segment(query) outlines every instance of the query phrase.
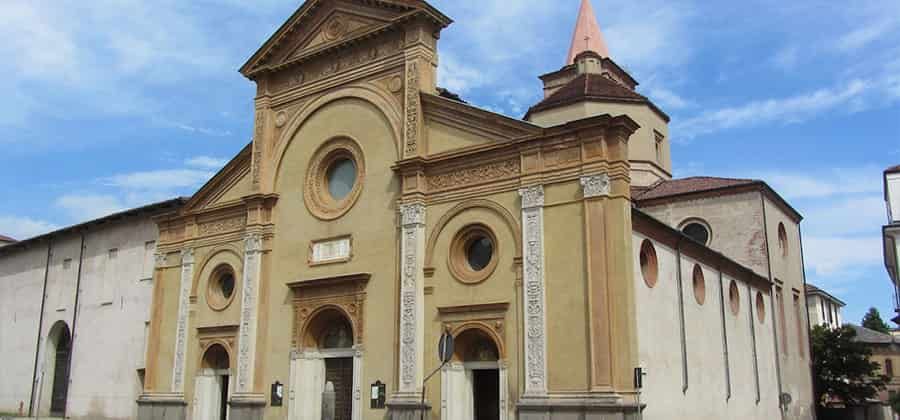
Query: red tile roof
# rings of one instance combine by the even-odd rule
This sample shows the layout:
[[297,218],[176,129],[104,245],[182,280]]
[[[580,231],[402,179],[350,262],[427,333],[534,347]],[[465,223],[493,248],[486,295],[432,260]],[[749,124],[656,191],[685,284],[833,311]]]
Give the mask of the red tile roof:
[[633,199],[641,201],[686,194],[710,191],[750,185],[762,182],[757,180],[708,177],[691,177],[689,178],[677,179],[662,181],[655,184],[648,189],[642,192],[637,192]]
[[17,242],[16,240],[10,237],[2,235],[0,235],[0,242]]
[[586,73],[578,76],[551,95],[529,109],[529,114],[554,107],[586,99],[607,99],[624,100],[638,102],[650,102],[647,98],[599,74]]
[[900,165],[896,165],[898,166],[893,166],[885,170],[886,175],[887,174],[892,173],[900,173]]

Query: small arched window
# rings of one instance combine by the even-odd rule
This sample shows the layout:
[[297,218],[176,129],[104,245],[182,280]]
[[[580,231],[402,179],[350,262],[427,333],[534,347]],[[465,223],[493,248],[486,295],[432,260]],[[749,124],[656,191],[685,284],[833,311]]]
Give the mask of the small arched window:
[[784,257],[788,256],[789,250],[789,246],[787,234],[786,229],[783,223],[779,223],[778,230],[778,239],[779,247],[781,252]]
[[729,304],[732,314],[736,316],[739,314],[740,308],[740,294],[737,283],[732,280],[730,284],[729,291]]

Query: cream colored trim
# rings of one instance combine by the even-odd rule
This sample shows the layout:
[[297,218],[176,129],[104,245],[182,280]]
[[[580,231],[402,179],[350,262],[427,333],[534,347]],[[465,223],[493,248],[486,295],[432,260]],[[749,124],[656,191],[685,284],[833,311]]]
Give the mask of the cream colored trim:
[[401,206],[401,259],[400,334],[399,393],[412,396],[419,392],[423,376],[424,346],[424,278],[425,228],[426,209],[424,204],[414,203]]
[[257,318],[258,309],[257,304],[261,269],[262,237],[257,233],[250,233],[245,238],[245,255],[243,279],[241,314],[239,328],[237,366],[237,393],[248,393],[253,392],[253,384],[255,361]]

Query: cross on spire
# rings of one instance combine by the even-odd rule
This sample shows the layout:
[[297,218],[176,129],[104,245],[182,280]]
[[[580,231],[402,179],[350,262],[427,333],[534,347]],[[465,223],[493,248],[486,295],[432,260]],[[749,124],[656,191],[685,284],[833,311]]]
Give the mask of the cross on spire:
[[609,57],[609,52],[592,7],[590,0],[582,0],[570,50],[568,55],[567,64],[574,64],[576,56],[586,51],[592,51],[604,57]]

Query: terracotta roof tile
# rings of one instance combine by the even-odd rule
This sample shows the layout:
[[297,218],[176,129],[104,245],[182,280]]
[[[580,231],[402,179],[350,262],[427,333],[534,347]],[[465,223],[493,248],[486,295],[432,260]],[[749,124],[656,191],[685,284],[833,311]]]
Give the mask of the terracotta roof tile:
[[869,344],[892,344],[896,341],[892,335],[879,332],[856,325],[850,324],[849,326],[857,333],[856,341]]
[[608,99],[625,100],[639,102],[650,102],[647,98],[601,75],[587,73],[578,76],[548,97],[529,109],[529,114],[534,112],[585,99]]
[[685,194],[709,191],[755,184],[762,181],[747,179],[740,179],[709,177],[688,177],[690,178],[676,179],[658,182],[645,191],[633,197],[639,201],[641,201]]

